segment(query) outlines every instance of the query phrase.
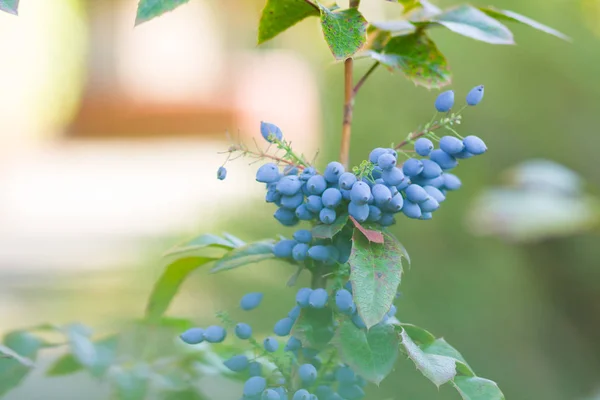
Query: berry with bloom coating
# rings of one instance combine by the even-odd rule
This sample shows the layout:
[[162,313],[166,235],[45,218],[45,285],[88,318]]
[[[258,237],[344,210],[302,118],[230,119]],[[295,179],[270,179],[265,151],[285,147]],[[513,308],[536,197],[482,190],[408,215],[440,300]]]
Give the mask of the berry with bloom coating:
[[224,360],[224,365],[230,370],[235,372],[239,372],[247,368],[248,368],[249,363],[248,358],[244,355],[238,355],[232,357],[225,361]]
[[307,197],[306,208],[310,211],[314,213],[318,213],[323,209],[323,205],[321,196],[316,195],[312,195]]
[[327,165],[327,166],[324,172],[324,177],[328,183],[336,183],[339,181],[339,177],[345,172],[345,168],[344,167],[341,163],[337,162],[332,162]]
[[371,195],[371,190],[368,184],[362,181],[357,181],[353,186],[350,194],[351,202],[358,204],[367,204],[368,201]]
[[291,336],[285,346],[284,350],[287,351],[292,351],[299,350],[302,346],[302,344],[300,340],[293,336]]
[[406,216],[410,218],[417,219],[421,217],[422,213],[422,212],[418,204],[416,203],[411,202],[407,200],[407,201],[404,202],[404,207],[403,205],[402,211]]
[[438,112],[447,112],[451,109],[454,104],[454,93],[452,90],[448,90],[439,94],[435,101],[434,105]]
[[352,295],[347,289],[341,289],[336,292],[335,301],[336,305],[340,312],[347,313],[351,311],[353,307],[353,299]]
[[420,160],[415,158],[411,158],[406,161],[403,165],[402,170],[403,168],[403,172],[406,176],[413,177],[418,175],[423,171],[424,167],[423,162]]
[[296,297],[296,301],[297,305],[303,308],[309,306],[309,299],[311,292],[312,294],[312,289],[310,288],[302,288],[297,291]]
[[253,376],[247,380],[244,384],[243,391],[244,396],[252,397],[253,396],[257,396],[263,392],[266,388],[267,383],[265,378],[258,376]]
[[487,151],[487,147],[483,141],[477,136],[472,135],[464,138],[463,142],[465,146],[465,150],[469,153],[475,155],[481,155]]
[[384,154],[388,153],[387,149],[383,148],[376,148],[372,150],[369,156],[369,161],[374,164],[377,164],[378,162],[379,157]]
[[277,340],[273,337],[268,337],[264,340],[263,345],[266,351],[271,352],[275,352],[278,348],[279,344]]
[[396,156],[395,158],[392,154],[386,153],[380,156],[377,162],[378,166],[383,170],[386,171],[384,170],[390,169],[396,166],[396,161],[397,163]]
[[296,208],[295,213],[295,217],[296,215],[297,219],[307,221],[312,220],[315,218],[315,214],[309,210],[308,205],[309,204],[301,204],[300,206]]
[[420,186],[416,184],[412,184],[405,190],[407,200],[408,200],[414,203],[421,203],[427,200],[429,197],[428,193]]
[[308,254],[309,245],[305,243],[298,243],[293,247],[292,252],[292,258],[297,261],[301,261],[305,260]]
[[322,288],[317,288],[312,291],[309,297],[309,305],[314,308],[321,308],[325,307],[326,304],[328,299],[328,294],[326,290]]
[[204,332],[204,337],[207,342],[212,343],[218,343],[223,342],[225,338],[227,333],[225,329],[223,327],[219,326],[209,326]]
[[335,220],[337,216],[335,210],[330,208],[324,208],[319,212],[319,217],[320,221],[324,224],[332,224]]
[[474,106],[480,103],[483,98],[484,94],[484,87],[483,85],[479,85],[470,90],[466,97],[466,101],[469,106]]
[[236,336],[240,339],[247,339],[252,336],[252,331],[251,326],[245,323],[237,323],[235,327],[235,332]]
[[307,390],[303,389],[300,389],[293,394],[292,400],[310,400],[310,394]]
[[274,218],[278,220],[282,225],[287,226],[292,226],[298,223],[298,217],[297,217],[295,212],[284,208],[278,208],[274,214]]
[[386,209],[393,212],[398,212],[402,209],[404,204],[404,200],[401,194],[397,192],[397,194],[393,196],[391,201],[386,205]]
[[430,153],[434,148],[434,146],[431,140],[427,139],[428,138],[421,137],[415,141],[414,148],[416,153],[421,156],[425,157],[429,155]]
[[387,170],[383,171],[382,176],[384,183],[390,186],[397,186],[401,184],[406,178],[401,168],[394,167],[394,168]]
[[276,390],[272,389],[268,389],[264,391],[261,396],[261,400],[279,400],[282,398],[280,394]]
[[304,229],[300,229],[302,230],[298,230],[293,234],[293,238],[297,241],[301,243],[310,243],[312,240],[312,235],[311,231]]
[[304,194],[300,191],[294,195],[290,196],[281,196],[280,203],[281,207],[292,210],[294,210],[303,203],[304,199]]
[[218,168],[217,175],[217,179],[222,180],[223,180],[226,178],[227,172],[226,168],[222,166]]
[[260,132],[264,139],[272,143],[275,139],[281,141],[283,137],[281,129],[275,125],[271,123],[261,121]]
[[357,220],[357,221],[362,222],[366,221],[369,215],[370,210],[368,204],[359,204],[352,202],[350,202],[348,206],[348,211],[351,216]]
[[285,176],[281,178],[278,182],[276,186],[276,190],[283,195],[290,196],[294,195],[299,192],[302,186],[302,181],[297,176],[289,175],[290,176]]
[[441,175],[442,174],[442,170],[440,166],[440,165],[433,161],[427,159],[423,159],[425,160],[422,160],[423,169],[420,175],[420,177],[427,179],[432,179],[437,177]]
[[463,142],[459,139],[453,136],[443,136],[440,140],[439,144],[439,148],[443,151],[451,155],[457,154],[463,150],[464,146]]
[[419,206],[421,209],[422,213],[430,213],[438,209],[440,205],[439,204],[434,198],[431,197],[427,197],[429,198],[425,201],[419,204]]
[[429,196],[433,198],[439,203],[443,202],[445,200],[445,196],[438,188],[431,186],[427,185],[423,187],[426,192],[427,192]]
[[244,310],[248,311],[253,309],[259,306],[263,298],[263,293],[255,292],[251,293],[249,293],[243,296],[241,300],[240,301],[240,307]]
[[274,333],[278,336],[285,336],[289,335],[291,330],[294,323],[293,319],[289,317],[287,317],[278,321],[274,326]]
[[462,185],[460,179],[456,176],[452,174],[447,173],[443,175],[444,181],[444,188],[451,191],[454,190],[459,190]]
[[308,192],[313,195],[320,195],[324,192],[327,187],[327,182],[323,176],[319,175],[313,175],[306,183]]
[[270,183],[277,182],[280,178],[279,168],[273,163],[268,163],[261,166],[257,171],[256,176],[256,181],[264,183]]
[[189,344],[198,344],[204,341],[205,337],[204,336],[204,330],[201,328],[191,328],[186,331],[180,335],[181,340],[186,343]]
[[302,382],[306,385],[310,385],[316,380],[317,376],[317,371],[315,367],[311,364],[304,364],[300,366],[298,370],[298,374]]
[[392,195],[390,189],[386,186],[382,184],[375,184],[371,189],[375,204],[384,204],[390,201],[392,197]]
[[296,305],[290,311],[287,316],[292,319],[295,320],[299,317],[301,310],[300,306]]
[[380,225],[385,226],[390,226],[396,223],[395,218],[393,214],[389,213],[382,213],[381,217],[379,221]]
[[430,159],[436,163],[440,166],[442,170],[449,170],[454,168],[459,164],[455,157],[440,149],[435,149],[430,155]]
[[340,175],[338,182],[339,186],[341,189],[350,190],[354,184],[357,180],[356,176],[352,173],[348,172],[344,172],[344,173]]
[[342,199],[342,195],[339,189],[335,188],[328,188],[323,192],[322,197],[322,202],[324,207],[331,208],[335,208],[341,203]]
[[382,213],[381,209],[377,206],[369,205],[369,214],[367,220],[367,221],[372,222],[376,222],[380,220]]

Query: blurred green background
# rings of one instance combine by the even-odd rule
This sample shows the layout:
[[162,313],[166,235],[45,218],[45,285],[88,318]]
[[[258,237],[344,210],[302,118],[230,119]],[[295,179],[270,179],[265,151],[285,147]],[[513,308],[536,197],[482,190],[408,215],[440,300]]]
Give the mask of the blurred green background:
[[[136,0],[46,2],[46,0],[23,1],[20,18],[0,14],[0,53],[6,61],[0,73],[8,82],[1,96],[0,157],[0,333],[37,323],[81,321],[106,332],[143,313],[145,299],[160,271],[159,255],[178,242],[199,233],[228,231],[248,241],[293,232],[272,220],[272,207],[261,202],[261,187],[253,182],[253,168],[241,159],[232,164],[227,181],[215,183],[214,172],[224,158],[216,153],[228,147],[223,131],[240,132],[243,140],[250,141],[262,118],[278,124],[308,155],[320,147],[319,166],[338,156],[343,96],[342,65],[333,63],[315,21],[306,21],[263,47],[254,46],[261,1],[195,0],[175,12],[133,30]],[[438,28],[431,33],[450,63],[454,75],[452,88],[460,98],[475,84],[486,84],[486,99],[476,108],[466,110],[461,132],[480,135],[490,148],[486,156],[465,161],[457,170],[464,188],[453,194],[430,222],[401,219],[392,230],[412,255],[412,268],[404,274],[398,306],[398,319],[425,327],[460,350],[479,375],[496,380],[508,399],[584,400],[600,392],[600,236],[598,229],[528,244],[471,234],[465,221],[476,197],[487,188],[502,183],[502,171],[532,157],[557,161],[579,173],[594,194],[599,183],[597,118],[600,105],[600,0],[495,0],[493,6],[522,13],[558,29],[574,38],[571,44],[521,26],[512,26],[518,46],[489,46]],[[267,262],[215,276],[199,270],[186,285],[168,314],[191,317],[203,326],[215,321],[215,310],[234,309],[244,291],[265,291],[267,302],[254,316],[264,333],[293,305],[293,289],[284,287],[293,267]],[[372,148],[403,140],[406,134],[430,119],[436,92],[416,87],[400,75],[380,69],[369,80],[356,99],[351,160],[358,164]],[[7,399],[57,399],[106,398],[106,388],[81,374],[70,378],[46,379],[39,370]],[[377,388],[370,388],[368,399],[455,399],[459,396],[449,387],[435,388],[406,360],[400,360],[396,371]],[[371,18],[393,18],[394,5],[378,0],[363,0],[364,13]],[[60,350],[47,351],[42,366],[60,354]],[[367,71],[369,61],[356,61],[358,71]],[[447,6],[457,2],[439,0],[438,5]],[[478,0],[473,5],[492,5]]]

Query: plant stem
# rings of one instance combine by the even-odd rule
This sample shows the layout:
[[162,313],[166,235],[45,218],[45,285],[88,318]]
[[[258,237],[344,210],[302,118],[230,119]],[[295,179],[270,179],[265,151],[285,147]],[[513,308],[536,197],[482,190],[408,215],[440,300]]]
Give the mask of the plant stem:
[[341,143],[340,150],[340,161],[347,170],[349,166],[349,157],[352,119],[354,97],[353,82],[353,58],[347,58],[344,63],[344,79],[345,93],[344,112]]
[[312,273],[311,280],[311,288],[313,289],[320,288],[324,288],[326,287],[327,277],[323,275],[325,274],[321,265],[317,264],[313,270],[310,272]]
[[350,0],[349,5],[350,8],[358,8],[360,3],[360,0]]
[[426,126],[425,128],[414,131],[404,140],[394,147],[395,150],[399,149],[409,143],[427,134],[447,125],[448,123],[452,123],[460,121],[460,114],[454,115],[449,118],[441,120],[437,122],[430,126]]
[[377,60],[370,68],[360,79],[354,87],[353,92],[353,96],[357,96],[356,95],[369,76],[371,75],[380,64]]

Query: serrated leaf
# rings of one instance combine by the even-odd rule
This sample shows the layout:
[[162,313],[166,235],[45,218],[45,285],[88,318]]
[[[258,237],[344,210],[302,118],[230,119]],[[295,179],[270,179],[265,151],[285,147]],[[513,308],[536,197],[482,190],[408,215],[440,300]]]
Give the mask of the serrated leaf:
[[330,342],[333,337],[333,312],[329,306],[321,309],[303,308],[292,329],[291,335],[300,340],[305,348],[311,348],[321,350]]
[[83,365],[77,361],[73,355],[69,353],[62,356],[57,359],[49,368],[46,372],[46,375],[51,377],[62,376],[72,374],[80,371],[84,369]]
[[453,32],[484,42],[494,44],[514,44],[512,32],[505,26],[501,23],[475,7],[468,5],[461,5],[447,10],[431,19],[431,21],[441,24]]
[[427,345],[432,343],[437,339],[434,335],[428,331],[422,328],[412,324],[402,323],[398,325],[407,332],[406,333],[411,337],[411,339],[415,342],[420,345]]
[[402,345],[405,349],[409,357],[414,363],[418,370],[438,387],[451,380],[456,376],[456,368],[454,359],[444,356],[428,354],[422,351],[412,340],[405,330],[402,330],[400,334],[402,339]]
[[349,217],[348,214],[343,214],[338,216],[335,221],[331,224],[319,224],[314,226],[311,230],[313,237],[323,239],[331,239],[340,232],[345,227],[348,222]]
[[457,376],[453,381],[455,387],[461,396],[463,400],[503,400],[506,399],[496,383],[490,380],[484,378],[478,377]]
[[398,337],[392,325],[384,324],[377,325],[367,331],[356,327],[352,321],[345,319],[337,329],[335,342],[340,352],[342,360],[351,367],[358,374],[370,381],[378,385],[392,370],[398,355]]
[[[38,352],[43,346],[43,341],[28,332],[20,331],[16,331],[5,335],[3,342],[4,346],[21,356],[33,361],[36,359]],[[19,385],[31,370],[31,367],[25,365],[13,358],[0,358],[0,397],[12,389]]]
[[154,319],[158,318],[164,314],[185,279],[195,270],[218,259],[215,257],[189,257],[174,261],[167,266],[161,276],[155,284],[149,297],[146,309],[146,317],[150,319]]
[[182,256],[197,256],[202,254],[196,254],[198,251],[208,247],[215,247],[230,250],[238,246],[229,240],[212,234],[203,234],[180,245],[178,245],[166,252],[162,257]]
[[351,8],[335,12],[320,5],[321,15],[321,25],[325,39],[334,57],[338,60],[343,60],[353,55],[363,47],[366,41],[366,35],[367,21],[356,8]]
[[353,238],[353,245],[351,254],[348,262],[351,269],[350,280],[352,284],[354,299],[359,313],[368,328],[380,322],[389,310],[395,298],[397,290],[401,280],[402,268],[403,249],[395,237],[388,233],[384,233],[385,242],[382,244],[370,243],[360,232],[355,231]]
[[19,0],[0,0],[0,10],[14,15],[18,15],[18,12]]
[[148,21],[165,13],[171,11],[184,4],[190,0],[140,0],[138,4],[136,19],[135,24],[136,26],[144,22]]
[[368,54],[373,58],[392,70],[397,69],[403,72],[407,78],[417,85],[423,86],[427,88],[440,88],[451,83],[451,77],[449,67],[445,58],[442,53],[438,50],[434,42],[423,32],[418,32],[414,34],[394,37],[389,39],[381,51],[370,51]]
[[242,266],[258,262],[275,257],[273,253],[273,240],[267,240],[258,242],[251,243],[239,248],[233,250],[227,253],[221,258],[217,260],[214,267],[209,272],[214,273],[234,269]]
[[501,20],[506,21],[520,23],[531,27],[535,29],[557,37],[567,41],[571,41],[570,37],[557,30],[543,24],[532,19],[512,11],[499,9],[492,7],[481,7],[480,10],[489,16],[497,20]]
[[367,228],[362,226],[357,220],[350,216],[350,219],[354,225],[364,236],[368,241],[373,243],[384,244],[384,239],[383,234],[379,231],[371,229],[367,229]]
[[456,368],[458,372],[464,375],[469,376],[475,376],[475,374],[462,355],[454,347],[449,344],[442,338],[437,338],[434,342],[424,345],[419,346],[425,353],[439,355],[449,357],[455,360]]
[[273,38],[307,17],[312,16],[319,16],[320,12],[317,6],[304,0],[268,0],[262,12],[259,24],[258,35],[258,44],[261,44]]

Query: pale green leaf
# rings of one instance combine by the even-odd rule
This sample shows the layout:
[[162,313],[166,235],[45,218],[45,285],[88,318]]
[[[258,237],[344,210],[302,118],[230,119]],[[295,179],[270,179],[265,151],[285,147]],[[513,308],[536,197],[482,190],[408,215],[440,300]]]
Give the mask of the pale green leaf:
[[338,216],[335,221],[331,224],[321,224],[315,225],[312,229],[312,234],[314,238],[327,239],[331,239],[336,235],[345,227],[348,222],[349,218],[348,214],[343,214]]
[[132,368],[115,368],[111,376],[113,384],[113,397],[117,400],[141,400],[145,399],[148,391],[150,370],[147,365],[137,365]]
[[0,358],[7,359],[12,359],[27,367],[33,367],[34,363],[29,359],[20,355],[8,347],[0,344]]
[[303,308],[292,329],[291,335],[295,337],[301,341],[304,347],[308,347],[320,350],[324,348],[330,342],[333,337],[333,311],[328,307],[321,309]]
[[166,252],[163,256],[170,258],[174,256],[180,257],[187,256],[196,256],[203,255],[198,252],[208,247],[215,247],[230,250],[238,246],[231,241],[212,234],[203,234],[195,238],[180,245],[178,245]]
[[229,270],[275,257],[273,253],[273,240],[266,240],[258,242],[251,243],[239,248],[237,248],[227,253],[215,263],[215,265],[209,272],[214,273]]
[[91,368],[95,364],[97,359],[97,355],[96,350],[92,342],[88,337],[83,335],[79,332],[75,331],[68,331],[67,334],[71,350],[75,358],[79,363],[87,368]]
[[19,0],[0,0],[0,10],[14,15],[18,15]]
[[[3,343],[6,348],[10,349],[15,353],[30,360],[35,360],[39,351],[43,346],[43,342],[35,336],[27,332],[21,331],[8,333],[4,338]],[[0,397],[20,384],[31,370],[30,366],[25,365],[16,359],[12,358],[0,358]]]
[[138,25],[144,22],[148,21],[165,13],[171,11],[180,6],[188,2],[190,0],[139,0],[136,18],[135,25]]
[[338,60],[343,60],[353,55],[363,47],[366,41],[366,34],[367,22],[360,12],[356,8],[352,8],[334,12],[320,5],[321,15],[321,25],[325,39],[334,57]]
[[391,37],[408,35],[414,33],[416,30],[416,26],[410,22],[405,20],[393,20],[391,21],[387,21],[371,22],[370,25],[382,31],[390,32]]
[[258,35],[258,44],[268,41],[307,17],[312,16],[319,16],[320,12],[317,6],[305,0],[268,0],[262,12],[259,24]]
[[456,376],[456,369],[455,360],[449,357],[425,353],[420,347],[415,344],[405,330],[402,330],[400,334],[402,339],[402,344],[407,353],[409,358],[413,361],[418,370],[438,387],[451,380]]
[[407,332],[406,333],[411,337],[411,339],[419,345],[427,345],[432,343],[436,340],[435,336],[428,331],[422,328],[412,324],[402,323],[398,325]]
[[464,358],[454,347],[449,344],[442,338],[437,338],[434,342],[424,345],[419,346],[425,353],[430,354],[444,356],[452,358],[455,360],[456,366],[457,371],[462,374],[468,376],[475,376],[473,371]]
[[223,235],[233,246],[234,247],[240,247],[246,245],[246,242],[239,238],[233,235],[226,232],[224,232]]
[[503,400],[506,399],[496,383],[487,379],[479,377],[458,376],[454,378],[453,383],[463,400]]
[[512,11],[499,9],[492,7],[481,7],[480,10],[491,17],[498,20],[520,23],[531,27],[535,29],[557,37],[567,41],[571,41],[571,38],[557,30],[543,24],[532,19]]

